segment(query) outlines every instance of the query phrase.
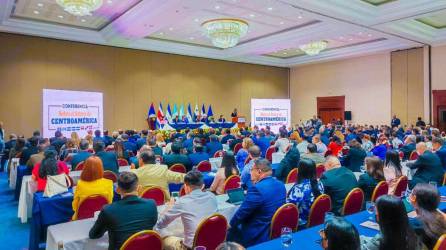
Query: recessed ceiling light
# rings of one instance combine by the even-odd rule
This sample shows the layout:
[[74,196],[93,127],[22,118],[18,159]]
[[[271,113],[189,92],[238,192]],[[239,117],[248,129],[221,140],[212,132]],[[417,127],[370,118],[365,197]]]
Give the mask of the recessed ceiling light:
[[197,18],[194,19],[195,22],[199,22],[199,19]]
[[37,6],[39,7],[43,7],[43,3],[38,3]]
[[58,18],[63,19],[64,17],[65,16],[59,15]]
[[284,55],[287,55],[287,52],[283,52]]
[[347,39],[350,41],[351,41],[355,40],[352,38]]
[[81,19],[81,22],[86,22],[86,19]]
[[372,35],[373,34],[368,34],[368,37],[371,37]]
[[159,35],[161,35],[161,36],[165,34],[162,32],[160,32]]
[[32,12],[37,15],[40,13],[39,11],[35,10]]
[[215,9],[220,9],[220,6],[216,5],[218,6],[215,6]]
[[358,35],[362,35],[363,33],[364,32],[359,32]]
[[340,36],[339,39],[344,39],[344,37],[342,36]]
[[268,7],[267,9],[268,11],[272,11],[274,9],[272,7]]
[[114,2],[112,0],[108,0],[107,2],[108,4],[112,4]]
[[172,30],[175,28],[171,27],[169,29],[170,31],[174,31]]
[[302,19],[303,18],[300,14],[298,17],[298,19]]
[[188,39],[193,40],[194,40],[194,37],[191,37]]
[[278,24],[282,25],[284,24],[284,23],[283,21]]
[[255,16],[255,14],[250,14],[249,16],[252,18],[256,17]]

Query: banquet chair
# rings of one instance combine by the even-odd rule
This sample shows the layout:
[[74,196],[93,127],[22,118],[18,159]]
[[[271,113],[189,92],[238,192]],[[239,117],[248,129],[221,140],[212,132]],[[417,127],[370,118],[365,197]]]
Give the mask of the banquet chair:
[[242,147],[242,143],[237,143],[234,147],[234,154],[237,154],[238,152]]
[[322,224],[323,222],[324,224],[325,214],[331,210],[331,199],[328,195],[324,194],[321,194],[313,203],[310,209],[310,213],[309,214],[307,223],[307,227],[310,227]]
[[[67,181],[66,179],[67,185],[68,188],[75,186],[76,186],[76,184],[70,175],[66,175],[68,179]],[[69,181],[70,183],[67,182]]]
[[117,175],[113,172],[109,170],[105,170],[103,176],[103,178],[111,180],[114,183],[116,183],[118,179]]
[[296,183],[296,182],[298,178],[298,168],[293,168],[289,173],[287,176],[285,183],[286,184],[292,183]]
[[90,218],[94,217],[94,213],[101,210],[103,206],[108,204],[109,203],[106,197],[105,197],[101,195],[91,195],[84,199],[80,202],[78,207],[77,212],[74,217],[74,220],[77,220]]
[[402,197],[402,196],[406,190],[408,185],[408,179],[407,177],[403,175],[398,180],[395,188],[394,195],[398,197]]
[[171,171],[181,173],[186,173],[186,168],[183,164],[179,163],[175,163],[177,164],[173,164],[169,169]]
[[270,141],[270,146],[273,146],[274,145],[276,141],[275,140],[271,140],[273,141]]
[[270,146],[267,150],[265,154],[265,158],[269,161],[272,162],[272,155],[275,151],[276,153],[276,148],[274,146]]
[[95,153],[93,149],[91,148],[89,148],[88,150],[87,148],[87,152],[94,154]]
[[401,161],[404,157],[404,152],[400,151],[399,152],[399,157]]
[[71,163],[73,156],[73,154],[71,153],[69,154],[65,157],[64,162],[69,163]]
[[82,161],[83,162],[79,162],[76,167],[75,169],[76,171],[80,171],[83,170],[84,166],[84,162]]
[[225,153],[223,150],[219,150],[215,152],[213,156],[215,158],[223,157]]
[[236,175],[231,175],[225,180],[224,185],[224,191],[226,194],[226,191],[233,189],[240,188],[241,184],[240,185],[241,181],[240,176]]
[[419,157],[418,153],[414,150],[415,151],[412,151],[409,157],[409,160],[413,161],[411,160],[417,160]]
[[318,164],[316,166],[316,174],[318,179],[320,179],[320,178],[325,171],[325,165],[322,163]]
[[118,158],[117,162],[118,160],[118,164],[121,168],[121,166],[129,166],[129,164],[127,160],[123,158]]
[[380,196],[385,195],[388,193],[388,185],[386,181],[380,181],[375,188],[372,194],[371,199],[372,202],[375,202]]
[[289,144],[285,150],[285,152],[290,152],[288,151],[292,148],[292,144]]
[[158,233],[152,230],[145,230],[136,233],[129,237],[123,244],[120,249],[121,250],[162,250],[163,246],[162,239]]
[[246,165],[252,160],[250,156],[248,154],[248,156],[245,160],[244,164]]
[[206,249],[215,249],[220,244],[225,241],[228,224],[227,220],[223,215],[219,214],[214,214],[201,221],[196,230],[193,243],[193,249],[197,246],[202,246]]
[[166,196],[162,188],[157,186],[150,186],[143,190],[140,196],[142,198],[149,199],[153,199],[155,202],[157,206],[165,204]]
[[341,213],[344,216],[356,213],[361,211],[364,200],[364,195],[363,191],[359,188],[355,188],[349,192],[344,201]]
[[186,195],[186,194],[185,190],[184,185],[182,185],[179,192],[179,196],[181,197]]
[[298,226],[299,213],[298,209],[296,205],[291,203],[287,203],[278,208],[274,214],[271,222],[270,231],[270,239],[274,239],[280,237],[282,228],[285,227],[291,228],[294,233],[297,230]]
[[433,249],[434,250],[446,250],[446,234],[443,234],[437,241]]
[[201,161],[197,166],[197,170],[201,172],[211,172],[212,168],[212,167],[209,161],[203,160],[205,161]]

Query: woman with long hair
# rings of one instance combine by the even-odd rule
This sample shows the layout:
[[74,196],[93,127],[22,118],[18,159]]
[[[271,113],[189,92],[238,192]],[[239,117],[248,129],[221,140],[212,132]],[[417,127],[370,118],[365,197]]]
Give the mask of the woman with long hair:
[[398,180],[402,175],[402,168],[400,159],[399,154],[396,150],[390,150],[386,152],[386,156],[383,170],[385,179],[389,186],[388,194],[390,195],[394,194],[395,190]]
[[297,181],[290,190],[287,195],[287,202],[296,204],[299,209],[299,224],[306,224],[310,210],[312,204],[317,197],[324,192],[323,184],[317,180],[316,171],[316,166],[313,160],[309,159],[300,159],[297,169],[298,169],[298,174]]
[[417,250],[422,249],[422,244],[418,239],[415,233],[409,225],[407,213],[404,205],[401,199],[397,197],[389,195],[383,195],[378,198],[376,202],[376,218],[379,224],[380,232],[374,237],[361,237],[361,250],[385,250],[389,249],[402,250]]
[[238,167],[240,169],[240,173],[243,170],[245,163],[246,160],[249,155],[248,150],[250,147],[254,146],[254,144],[251,138],[247,137],[243,139],[242,144],[242,148],[238,151],[236,155],[236,159]]
[[64,173],[69,175],[69,170],[66,164],[62,161],[57,161],[56,156],[57,158],[57,152],[53,150],[47,150],[44,154],[44,159],[39,163],[35,165],[32,171],[32,177],[37,183],[37,191],[44,191],[47,181],[47,176],[52,176]]
[[222,161],[221,166],[217,171],[216,175],[212,184],[209,190],[218,194],[224,194],[224,186],[225,182],[230,176],[234,175],[238,175],[239,173],[236,163],[235,158],[233,154],[227,152],[223,157]]
[[70,136],[76,148],[79,148],[80,140],[81,140],[77,132],[72,132]]
[[129,157],[128,153],[124,148],[123,141],[122,139],[118,139],[113,143],[114,146],[114,150],[116,155],[118,159],[127,159],[125,160],[129,161]]
[[74,213],[72,220],[77,220],[77,214],[79,205],[81,201],[90,196],[95,195],[101,195],[107,198],[108,202],[111,203],[113,198],[113,181],[103,178],[104,171],[102,162],[100,158],[95,156],[91,156],[85,160],[84,167],[81,174],[80,179],[77,184],[73,199],[72,206]]
[[78,147],[72,139],[68,139],[64,145],[64,146],[61,147],[59,159],[62,160],[64,160],[69,154],[73,154],[78,153]]
[[441,235],[446,233],[446,215],[437,209],[440,201],[440,197],[437,189],[432,185],[425,183],[419,183],[414,188],[410,197],[411,204],[414,206],[417,216],[415,219],[410,220],[410,224],[415,231],[417,235],[419,235],[423,242],[429,249],[433,248],[436,242]]
[[355,226],[341,217],[333,217],[325,223],[324,229],[320,230],[319,233],[321,237],[321,244],[323,249],[330,250],[360,250],[360,241],[359,234]]
[[366,173],[362,174],[359,178],[358,183],[358,187],[362,189],[364,192],[365,196],[365,200],[368,201],[370,200],[373,192],[378,183],[385,180],[383,170],[383,164],[381,160],[377,157],[366,157],[364,161],[364,164],[366,168]]

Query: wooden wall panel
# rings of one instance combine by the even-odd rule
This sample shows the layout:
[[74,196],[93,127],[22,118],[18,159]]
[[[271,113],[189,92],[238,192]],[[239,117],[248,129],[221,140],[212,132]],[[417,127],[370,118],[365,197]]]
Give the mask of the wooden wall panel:
[[146,127],[145,120],[150,103],[154,102],[157,109],[160,100],[167,109],[167,102],[187,105],[190,101],[193,110],[196,102],[199,106],[204,102],[207,108],[211,103],[215,115],[224,114],[227,118],[234,107],[238,108],[240,113],[250,119],[250,98],[288,98],[288,69],[207,59],[111,47],[0,33],[0,121],[4,121],[7,133],[29,134],[35,129],[41,127],[42,97],[42,89],[47,88],[104,92],[104,127],[110,130],[129,128],[141,129]]

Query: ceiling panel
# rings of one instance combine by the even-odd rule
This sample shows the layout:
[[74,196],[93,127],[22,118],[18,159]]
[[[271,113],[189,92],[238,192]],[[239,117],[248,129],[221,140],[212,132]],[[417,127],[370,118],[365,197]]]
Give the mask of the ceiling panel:
[[398,0],[360,0],[362,1],[375,6],[379,6],[384,4],[396,1]]
[[442,29],[446,28],[446,11],[443,11],[431,16],[428,16],[416,19],[418,21],[437,29]]

